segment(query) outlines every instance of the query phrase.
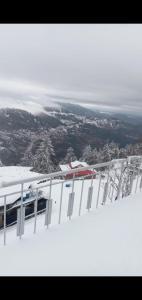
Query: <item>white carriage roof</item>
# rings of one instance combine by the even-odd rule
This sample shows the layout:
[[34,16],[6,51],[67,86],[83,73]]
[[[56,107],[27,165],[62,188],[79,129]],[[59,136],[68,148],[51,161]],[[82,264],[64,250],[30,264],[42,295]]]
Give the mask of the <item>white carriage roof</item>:
[[[85,162],[82,162],[77,160],[72,162],[71,163],[72,168],[78,167],[79,166],[86,167],[89,165]],[[63,165],[62,164],[60,165],[61,171],[67,171],[71,170],[71,168],[69,164],[70,163]]]

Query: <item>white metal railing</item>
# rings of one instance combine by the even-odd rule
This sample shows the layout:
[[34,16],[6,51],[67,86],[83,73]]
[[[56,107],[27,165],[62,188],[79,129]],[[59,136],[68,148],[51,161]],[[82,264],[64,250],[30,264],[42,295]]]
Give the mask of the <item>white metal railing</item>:
[[[17,235],[20,239],[24,233],[25,221],[30,218],[34,221],[33,232],[36,233],[37,227],[37,220],[39,215],[44,215],[45,220],[43,224],[47,227],[52,224],[51,219],[54,215],[57,217],[55,223],[61,224],[62,211],[64,211],[64,215],[66,215],[66,220],[78,215],[79,216],[86,210],[90,211],[90,209],[96,209],[101,205],[111,203],[115,200],[119,199],[141,190],[142,186],[142,175],[141,168],[142,156],[134,156],[124,159],[119,159],[104,163],[97,164],[62,172],[55,172],[50,174],[40,175],[36,177],[28,178],[23,180],[19,180],[8,182],[2,182],[0,187],[3,189],[3,193],[0,197],[0,202],[3,198],[3,202],[0,206],[0,236],[2,239],[5,246],[6,244],[6,238],[9,231],[9,227],[16,225],[17,231]],[[96,179],[92,173],[91,177],[90,179],[90,174],[85,176],[75,177],[76,173],[86,170],[93,170],[96,169]],[[24,198],[24,193],[29,191],[29,184],[34,183],[30,189],[32,196],[26,200]],[[13,186],[17,186],[17,192],[5,192],[5,187],[11,187]],[[53,210],[53,201],[56,200],[58,208],[55,214]],[[14,196],[14,200],[10,205],[7,200],[9,196]],[[73,174],[73,178],[66,180],[64,177],[69,174]],[[67,181],[71,185],[69,190],[65,192],[66,185]],[[40,202],[45,207],[39,207]],[[55,199],[54,200],[55,191],[57,190]],[[18,196],[20,196],[20,200],[16,200]],[[66,195],[66,201],[63,199]],[[40,190],[42,193],[38,194]],[[29,209],[30,212],[26,214]]]

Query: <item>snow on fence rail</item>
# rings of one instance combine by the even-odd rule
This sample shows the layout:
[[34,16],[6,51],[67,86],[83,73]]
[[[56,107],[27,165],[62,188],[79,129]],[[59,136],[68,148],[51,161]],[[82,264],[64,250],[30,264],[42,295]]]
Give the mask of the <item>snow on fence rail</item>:
[[[107,204],[141,190],[142,186],[142,156],[132,156],[125,159],[119,159],[104,163],[97,164],[85,167],[77,168],[72,170],[42,175],[35,177],[22,180],[7,182],[2,182],[0,187],[4,190],[5,187],[11,187],[11,192],[4,192],[0,197],[1,204],[0,209],[0,241],[6,245],[7,236],[12,225],[16,230],[16,234],[20,239],[25,233],[25,228],[27,220],[34,221],[33,228],[33,232],[36,233],[38,220],[40,220],[40,227],[44,218],[44,226],[49,227],[49,225],[60,224],[61,222],[65,222],[73,217],[76,217],[88,211],[96,209],[102,205]],[[83,176],[76,178],[75,174],[81,171],[90,169],[91,170],[96,170],[96,175],[94,179],[94,173],[89,179],[90,175]],[[73,173],[73,177],[69,180],[65,180],[65,175]],[[13,186],[17,186],[17,191],[13,193],[12,188]],[[12,197],[13,201],[9,201],[9,197]]]

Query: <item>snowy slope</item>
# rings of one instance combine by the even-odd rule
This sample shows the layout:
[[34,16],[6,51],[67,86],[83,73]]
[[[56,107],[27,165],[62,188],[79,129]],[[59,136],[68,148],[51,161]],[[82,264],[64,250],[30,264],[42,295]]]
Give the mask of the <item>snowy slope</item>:
[[32,177],[39,175],[38,173],[32,172],[30,171],[31,167],[14,166],[3,166],[5,167],[0,167],[0,180],[5,181],[19,180],[20,177],[21,180],[26,178],[28,177]]
[[[33,228],[33,223],[29,223],[27,233],[21,240],[15,238],[5,247],[0,245],[0,275],[66,275],[129,275],[142,275],[142,195],[140,192],[137,196],[133,196],[121,199],[108,206],[102,207],[87,214],[74,219],[67,223],[56,226],[52,226],[48,230],[44,227],[37,231],[37,234],[33,235],[30,230],[31,225]],[[14,231],[11,228],[11,237]]]
[[[3,166],[5,167],[0,167],[0,184],[1,186],[2,182],[8,182],[21,179],[22,180],[28,178],[39,176],[39,173],[33,172],[30,171],[31,167],[13,166]],[[4,194],[20,191],[21,190],[21,186],[20,185],[16,185],[16,186],[4,188],[0,188],[0,196]],[[14,195],[7,197],[7,204],[11,203],[16,200],[19,196],[19,194],[15,195],[17,196]],[[0,198],[0,205],[3,205],[3,198]],[[28,184],[26,185],[25,183],[25,189],[28,185]]]

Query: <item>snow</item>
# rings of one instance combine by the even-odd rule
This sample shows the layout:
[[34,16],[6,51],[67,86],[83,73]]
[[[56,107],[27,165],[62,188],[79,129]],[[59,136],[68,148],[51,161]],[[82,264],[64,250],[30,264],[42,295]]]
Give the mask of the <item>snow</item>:
[[[2,182],[9,182],[15,180],[24,179],[40,175],[39,173],[33,172],[30,171],[31,167],[13,166],[3,166],[5,167],[0,167],[0,184],[1,186]],[[5,194],[20,191],[21,187],[20,185],[15,185],[17,186],[2,188],[0,188],[0,196]],[[15,195],[9,196],[7,198],[7,204],[9,204],[13,202],[18,198],[20,194]],[[2,198],[0,198],[0,205],[3,205],[4,201],[4,199]],[[25,184],[25,188],[27,188],[29,185],[30,184]]]
[[[73,168],[75,168],[79,166],[86,167],[89,165],[85,162],[77,161],[78,160],[71,162],[72,169]],[[61,163],[60,167],[62,171],[67,171],[71,170],[71,168],[69,164],[66,164],[62,165]]]
[[[25,233],[21,240],[16,236],[16,227],[7,228],[7,245],[3,247],[3,232],[0,233],[0,275],[31,275],[70,276],[75,275],[79,276],[110,275],[142,275],[142,228],[142,193],[135,194],[135,183],[132,191],[133,195],[111,203],[109,198],[105,206],[100,205],[103,193],[103,188],[105,180],[102,179],[102,184],[98,209],[96,209],[97,190],[100,179],[94,179],[93,184],[94,188],[93,193],[93,203],[89,213],[86,209],[87,195],[91,180],[84,180],[84,189],[81,216],[78,216],[78,212],[80,200],[80,193],[82,184],[82,180],[76,180],[74,187],[75,194],[74,211],[71,221],[66,218],[69,193],[70,193],[73,187],[66,187],[64,183],[61,223],[59,226],[58,224],[61,185],[62,181],[59,184],[53,185],[51,195],[53,200],[53,205],[52,222],[48,229],[44,225],[45,214],[37,217],[37,232],[33,235],[34,219],[25,222]],[[54,180],[54,184],[60,181]]]
[[78,164],[80,167],[80,165],[84,167],[88,166],[89,165],[85,162],[77,161],[78,160],[71,162],[72,169],[73,168],[78,167]]
[[69,165],[68,164],[64,165],[61,164],[60,167],[61,171],[69,171],[71,169]]
[[31,167],[14,166],[3,166],[5,167],[0,167],[0,179],[1,177],[3,181],[6,181],[19,180],[19,178],[24,179],[28,177],[33,177],[35,175],[36,177],[38,173],[39,176],[39,173],[32,172],[30,171]]

